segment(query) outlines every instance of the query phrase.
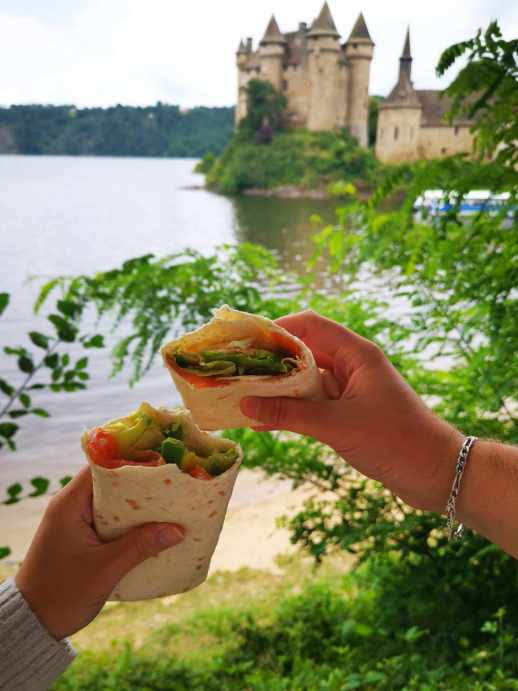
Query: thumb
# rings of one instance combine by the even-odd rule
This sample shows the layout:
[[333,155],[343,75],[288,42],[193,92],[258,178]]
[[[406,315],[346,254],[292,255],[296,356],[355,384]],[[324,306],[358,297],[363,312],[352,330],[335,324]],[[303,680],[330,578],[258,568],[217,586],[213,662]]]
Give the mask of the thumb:
[[314,401],[285,397],[262,398],[258,397],[247,397],[241,400],[241,410],[248,417],[274,429],[282,429],[314,437],[325,442],[326,437],[325,428],[329,428],[331,410],[329,401]]
[[109,543],[104,546],[105,556],[107,569],[113,579],[114,585],[133,568],[148,558],[156,555],[162,551],[179,543],[184,539],[185,531],[181,525],[167,523],[151,523],[136,528]]

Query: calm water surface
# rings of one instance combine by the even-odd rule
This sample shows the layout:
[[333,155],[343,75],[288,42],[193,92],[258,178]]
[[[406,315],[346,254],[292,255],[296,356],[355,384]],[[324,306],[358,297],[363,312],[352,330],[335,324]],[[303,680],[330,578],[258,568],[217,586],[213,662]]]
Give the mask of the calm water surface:
[[[325,201],[248,198],[231,199],[195,188],[203,183],[202,176],[192,173],[195,160],[0,156],[0,291],[10,291],[12,303],[0,321],[0,345],[24,344],[25,333],[33,329],[45,329],[45,320],[32,315],[32,306],[41,280],[61,274],[88,273],[113,268],[126,259],[151,252],[161,256],[190,246],[208,254],[219,244],[246,241],[260,243],[277,252],[286,268],[295,269],[309,253],[312,214],[319,214],[325,222],[334,220],[334,204]],[[178,405],[179,397],[159,363],[132,389],[123,374],[111,380],[109,352],[90,351],[90,371],[92,379],[88,390],[75,394],[35,395],[33,400],[53,413],[49,420],[23,418],[18,439],[19,449],[15,454],[0,450],[0,492],[12,482],[29,478],[37,473],[56,479],[77,469],[83,461],[78,448],[78,439],[83,429],[128,412],[144,399],[158,405]],[[0,358],[0,374],[12,381],[16,375],[9,358],[2,354]]]

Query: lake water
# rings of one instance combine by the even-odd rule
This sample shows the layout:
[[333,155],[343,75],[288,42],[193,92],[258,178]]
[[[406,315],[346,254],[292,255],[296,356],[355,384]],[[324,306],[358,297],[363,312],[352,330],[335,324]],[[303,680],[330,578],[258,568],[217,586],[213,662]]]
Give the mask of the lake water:
[[[195,188],[203,184],[203,177],[193,173],[194,159],[151,159],[0,156],[0,291],[11,292],[11,304],[0,321],[0,345],[26,345],[25,334],[30,330],[45,330],[45,319],[32,315],[32,306],[42,280],[58,275],[94,272],[113,268],[126,259],[151,252],[160,256],[189,247],[209,253],[219,244],[247,241],[260,243],[277,252],[286,268],[296,269],[310,252],[311,214],[319,214],[326,223],[334,220],[334,204],[328,201],[251,198],[228,198]],[[0,451],[0,498],[8,484],[40,474],[55,479],[75,471],[83,462],[77,440],[83,429],[128,412],[145,399],[156,405],[176,406],[180,399],[159,362],[134,388],[129,388],[124,373],[111,380],[108,350],[89,352],[91,380],[88,390],[74,394],[34,394],[34,402],[51,411],[51,419],[23,418],[17,440],[18,452]],[[0,357],[0,375],[12,381],[18,376],[11,359],[2,353]]]

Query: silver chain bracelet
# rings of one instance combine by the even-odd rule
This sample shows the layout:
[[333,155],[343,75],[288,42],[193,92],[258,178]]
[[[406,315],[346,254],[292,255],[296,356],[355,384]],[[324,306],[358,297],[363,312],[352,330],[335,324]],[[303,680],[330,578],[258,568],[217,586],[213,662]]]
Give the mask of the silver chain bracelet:
[[456,512],[456,501],[460,490],[460,486],[465,467],[469,456],[470,451],[477,438],[474,436],[468,436],[464,441],[458,455],[456,466],[456,471],[450,494],[446,505],[448,539],[461,539],[465,527],[460,523],[455,530]]

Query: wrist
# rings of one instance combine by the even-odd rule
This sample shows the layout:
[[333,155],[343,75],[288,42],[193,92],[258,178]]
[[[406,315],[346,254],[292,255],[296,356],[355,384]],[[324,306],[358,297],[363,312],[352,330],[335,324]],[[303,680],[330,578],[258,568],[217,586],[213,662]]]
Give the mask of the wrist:
[[47,631],[49,635],[57,641],[59,641],[66,637],[67,633],[60,630],[59,626],[55,626],[54,618],[47,611],[46,605],[41,602],[42,598],[26,583],[23,572],[23,565],[19,572],[15,578],[15,584],[37,619],[41,626]]
[[422,464],[423,472],[419,474],[420,479],[418,487],[408,497],[402,497],[405,501],[420,510],[430,511],[440,514],[444,514],[454,478],[458,454],[464,440],[465,436],[453,427],[441,420],[437,419],[429,433],[423,435],[422,453],[416,456],[416,462]]

